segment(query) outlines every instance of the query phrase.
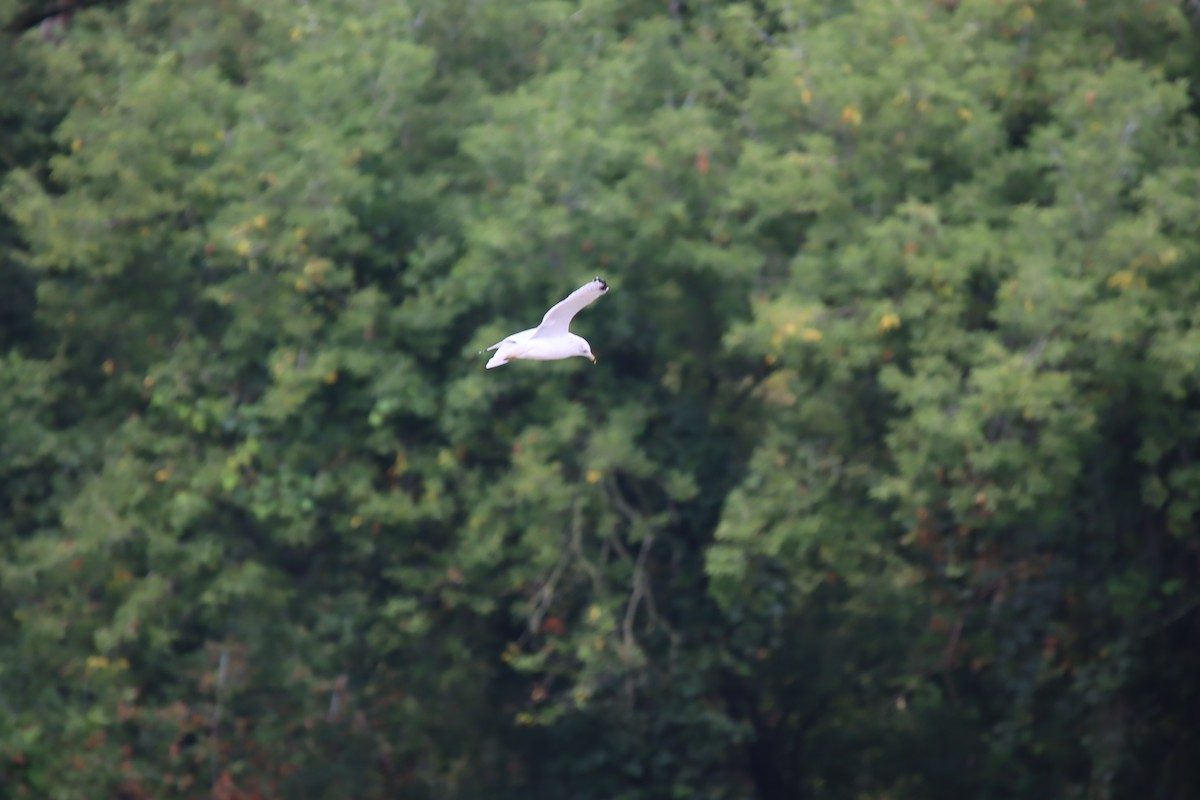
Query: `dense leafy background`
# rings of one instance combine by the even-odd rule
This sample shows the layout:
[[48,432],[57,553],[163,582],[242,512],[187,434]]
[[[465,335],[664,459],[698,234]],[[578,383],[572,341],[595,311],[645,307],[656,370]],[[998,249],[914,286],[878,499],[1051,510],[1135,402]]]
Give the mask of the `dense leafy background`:
[[[756,2],[365,0],[0,3],[0,622],[0,798],[812,798],[1198,797],[1200,784],[1200,171],[1195,3],[1115,0],[763,0]],[[597,273],[614,289],[575,323],[601,358],[483,370],[479,352]]]

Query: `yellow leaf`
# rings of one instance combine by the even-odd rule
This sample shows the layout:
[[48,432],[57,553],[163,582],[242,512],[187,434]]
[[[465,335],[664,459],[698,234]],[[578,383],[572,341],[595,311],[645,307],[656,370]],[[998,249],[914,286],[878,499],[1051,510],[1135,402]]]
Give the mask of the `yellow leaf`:
[[1134,277],[1133,273],[1127,270],[1122,270],[1113,274],[1107,281],[1107,285],[1111,288],[1124,290],[1129,288],[1134,283]]
[[305,262],[303,270],[305,276],[314,280],[314,282],[319,283],[323,280],[324,275],[332,264],[328,259],[320,258],[312,258]]
[[171,471],[165,468],[157,470],[154,476],[156,481],[161,483],[167,481],[171,476]]
[[809,327],[802,332],[801,337],[805,342],[813,343],[820,342],[824,335],[817,329]]
[[901,321],[897,314],[890,312],[882,315],[877,325],[877,331],[881,333],[890,331],[900,327]]
[[589,484],[595,484],[599,482],[601,478],[601,473],[598,471],[593,469],[588,471],[586,475],[586,479]]

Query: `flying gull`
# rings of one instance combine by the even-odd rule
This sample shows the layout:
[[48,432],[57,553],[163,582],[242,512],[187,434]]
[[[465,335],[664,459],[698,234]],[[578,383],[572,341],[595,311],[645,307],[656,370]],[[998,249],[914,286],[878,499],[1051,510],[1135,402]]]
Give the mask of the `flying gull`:
[[577,356],[589,358],[594,364],[596,360],[587,341],[581,337],[569,332],[569,324],[578,312],[608,291],[608,284],[603,280],[597,277],[576,290],[546,312],[539,326],[513,334],[488,348],[485,352],[497,351],[485,365],[489,369],[500,366],[514,360],[558,360]]

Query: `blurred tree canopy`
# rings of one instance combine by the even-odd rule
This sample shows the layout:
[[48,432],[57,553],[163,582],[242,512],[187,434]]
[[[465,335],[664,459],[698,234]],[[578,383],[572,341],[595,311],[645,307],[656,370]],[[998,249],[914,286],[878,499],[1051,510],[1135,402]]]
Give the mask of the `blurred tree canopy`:
[[[1198,5],[1151,0],[669,0],[83,2],[0,1],[0,639],[0,799],[286,798],[1080,798],[1200,796],[1200,160]],[[575,321],[600,358],[483,369],[478,352],[598,273],[614,290]]]

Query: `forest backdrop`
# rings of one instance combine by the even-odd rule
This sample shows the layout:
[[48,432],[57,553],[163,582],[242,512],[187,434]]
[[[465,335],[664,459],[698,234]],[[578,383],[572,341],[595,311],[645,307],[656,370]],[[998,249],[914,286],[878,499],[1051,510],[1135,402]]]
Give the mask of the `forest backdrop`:
[[[579,0],[213,0],[0,0],[0,778],[0,799],[174,798],[755,798],[759,800],[1200,797],[1200,414],[1200,48],[1191,0]],[[574,322],[600,358],[483,369],[482,350],[596,274],[613,289]]]

